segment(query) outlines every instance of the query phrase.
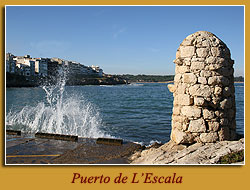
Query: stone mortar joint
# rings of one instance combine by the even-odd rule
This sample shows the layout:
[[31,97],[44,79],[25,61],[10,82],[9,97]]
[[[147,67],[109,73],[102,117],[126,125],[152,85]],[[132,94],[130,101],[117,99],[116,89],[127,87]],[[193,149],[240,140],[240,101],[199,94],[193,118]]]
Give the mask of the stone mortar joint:
[[236,136],[236,123],[235,116],[236,112],[235,101],[234,77],[233,75],[234,71],[233,66],[234,62],[231,58],[230,50],[227,47],[220,39],[210,32],[204,31],[199,31],[186,37],[180,45],[176,53],[176,58],[174,62],[176,65],[175,71],[174,84],[168,85],[169,91],[173,93],[174,99],[173,105],[172,124],[171,139],[178,144],[190,144],[196,142],[208,143],[212,142],[228,140],[235,140]]

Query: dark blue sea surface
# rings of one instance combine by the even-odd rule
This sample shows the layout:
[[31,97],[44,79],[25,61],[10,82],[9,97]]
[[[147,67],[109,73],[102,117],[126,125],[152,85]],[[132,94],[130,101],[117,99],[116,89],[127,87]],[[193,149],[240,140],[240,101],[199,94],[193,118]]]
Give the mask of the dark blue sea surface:
[[[173,95],[169,91],[166,83],[138,83],[129,85],[103,86],[67,86],[60,92],[52,94],[53,89],[46,91],[40,87],[34,88],[6,88],[6,122],[8,127],[17,128],[21,125],[24,132],[26,128],[34,132],[38,131],[64,133],[96,138],[100,136],[115,137],[131,141],[149,144],[153,141],[158,141],[164,143],[170,139],[171,125],[171,119],[173,103]],[[244,135],[244,83],[235,83],[236,106],[237,112],[236,111],[237,132]]]

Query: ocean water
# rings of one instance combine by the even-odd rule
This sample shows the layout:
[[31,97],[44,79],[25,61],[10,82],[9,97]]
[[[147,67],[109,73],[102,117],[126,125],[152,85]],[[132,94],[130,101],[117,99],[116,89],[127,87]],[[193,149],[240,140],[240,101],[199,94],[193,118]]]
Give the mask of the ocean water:
[[[144,144],[149,144],[155,141],[164,143],[170,139],[171,125],[171,118],[173,103],[173,97],[167,88],[167,84],[161,83],[139,83],[128,85],[104,86],[66,86],[64,83],[59,85],[50,87],[22,88],[6,88],[6,122],[7,128],[20,130],[33,133],[40,131],[45,132],[75,135],[94,138],[101,137],[114,137]],[[237,132],[244,135],[244,83],[235,83],[236,106],[237,110],[236,114]]]

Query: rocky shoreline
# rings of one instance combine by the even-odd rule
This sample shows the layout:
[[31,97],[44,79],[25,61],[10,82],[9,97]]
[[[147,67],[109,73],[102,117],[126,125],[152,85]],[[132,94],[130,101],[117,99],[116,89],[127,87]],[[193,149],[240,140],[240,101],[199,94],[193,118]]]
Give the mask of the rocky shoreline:
[[[26,77],[21,75],[17,75],[8,73],[6,75],[6,87],[37,87],[43,85],[53,84],[57,84],[58,77],[36,77],[30,76],[32,77]],[[66,84],[68,86],[90,85],[116,85],[127,84],[129,83],[125,80],[121,78],[109,76],[110,77],[95,78],[97,77],[84,77],[80,76],[82,77],[71,77],[67,79]]]
[[[160,147],[154,146],[150,148],[140,151],[135,152],[134,154],[130,156],[130,164],[144,164],[149,165],[158,164],[181,165],[193,165],[200,164],[198,165],[207,164],[224,164],[221,162],[222,158],[231,154],[238,154],[241,150],[243,155],[243,159],[240,160],[232,161],[232,163],[240,164],[244,164],[244,138],[242,138],[236,141],[222,141],[214,143],[196,143],[189,145],[177,144],[171,140]],[[231,164],[230,162],[225,164]]]

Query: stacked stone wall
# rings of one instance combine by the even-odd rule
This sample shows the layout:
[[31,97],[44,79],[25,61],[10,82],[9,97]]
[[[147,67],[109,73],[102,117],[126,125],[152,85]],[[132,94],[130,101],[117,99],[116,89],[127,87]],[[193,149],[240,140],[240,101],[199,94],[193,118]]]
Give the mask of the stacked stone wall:
[[224,43],[212,33],[204,31],[199,31],[187,37],[178,48],[174,62],[176,65],[174,83],[168,86],[170,91],[173,92],[174,100],[173,105],[172,126],[171,139],[178,144],[182,143],[205,142],[212,142],[235,139],[236,129],[235,112],[236,114],[235,104],[233,68],[234,61],[231,58],[230,51]]

